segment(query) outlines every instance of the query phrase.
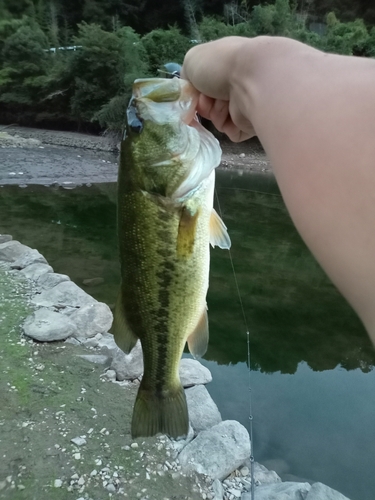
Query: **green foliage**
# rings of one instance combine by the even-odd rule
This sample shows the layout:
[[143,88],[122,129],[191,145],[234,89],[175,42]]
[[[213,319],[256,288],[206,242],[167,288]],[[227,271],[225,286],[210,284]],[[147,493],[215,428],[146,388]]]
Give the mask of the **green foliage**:
[[78,46],[71,59],[68,70],[74,76],[74,91],[71,100],[71,108],[74,116],[83,121],[91,121],[99,109],[121,89],[122,80],[119,68],[119,63],[121,59],[121,43],[116,34],[103,31],[99,25],[82,23],[79,27],[78,37],[74,37],[74,45]]
[[179,63],[183,62],[184,55],[191,46],[190,40],[185,36],[181,34],[180,30],[176,27],[170,27],[166,30],[158,29],[154,30],[142,37],[142,42],[147,54],[151,71],[156,74],[158,69],[164,64],[171,61]]
[[329,52],[341,54],[352,55],[356,52],[362,52],[365,48],[369,40],[369,34],[363,20],[358,19],[353,22],[342,23],[332,16],[328,19],[331,13],[327,16],[327,21],[328,29],[324,41],[323,49]]
[[203,17],[201,22],[199,24],[199,31],[202,41],[209,41],[221,38],[226,36],[230,36],[235,34],[234,26],[226,24],[224,22],[213,17]]
[[31,22],[26,19],[19,28],[4,41],[1,55],[3,66],[0,72],[0,99],[3,103],[26,104],[32,104],[39,101],[41,88],[43,85],[43,79],[47,72],[50,64],[50,55],[48,52],[48,41],[46,36],[36,23]]
[[274,4],[264,5],[258,5],[253,8],[250,22],[256,35],[267,35],[290,36],[296,26],[296,19],[294,13],[288,0],[276,0]]

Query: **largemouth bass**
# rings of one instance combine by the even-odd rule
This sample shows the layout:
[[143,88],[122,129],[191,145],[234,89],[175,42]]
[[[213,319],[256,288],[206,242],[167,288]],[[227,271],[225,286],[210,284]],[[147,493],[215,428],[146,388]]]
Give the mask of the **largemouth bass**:
[[209,272],[209,243],[225,248],[230,248],[230,240],[225,226],[213,208],[213,200],[215,176],[214,169],[220,162],[221,150],[217,140],[196,119],[197,92],[189,82],[179,79],[156,79],[135,80],[133,94],[128,108],[126,130],[121,145],[118,184],[118,227],[122,282],[116,307],[113,328],[116,343],[125,353],[129,353],[139,338],[142,345],[144,361],[144,372],[135,403],[132,421],[132,437],[151,436],[160,432],[176,438],[187,434],[189,421],[185,394],[179,378],[179,364],[186,341],[193,356],[202,356],[206,351],[208,340],[208,323],[206,301]]

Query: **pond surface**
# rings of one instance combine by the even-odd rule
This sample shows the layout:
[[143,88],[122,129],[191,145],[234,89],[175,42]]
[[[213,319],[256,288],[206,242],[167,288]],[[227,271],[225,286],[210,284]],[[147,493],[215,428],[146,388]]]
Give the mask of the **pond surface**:
[[[375,352],[359,320],[316,263],[295,230],[271,175],[242,174],[219,171],[217,189],[222,215],[232,239],[232,256],[250,333],[252,405],[255,459],[278,472],[283,479],[320,481],[340,491],[352,500],[373,500],[375,489],[373,467],[375,437]],[[116,188],[114,184],[99,184],[89,187],[82,186],[71,190],[39,186],[26,187],[6,186],[0,189],[0,233],[9,233],[22,242],[41,251],[57,272],[68,274],[74,281],[97,299],[113,305],[116,299],[119,275],[116,229]],[[210,325],[210,346],[203,362],[213,373],[213,381],[208,388],[225,419],[236,419],[248,427],[249,405],[246,330],[236,289],[229,252],[215,248],[211,253],[212,259],[208,301]],[[103,284],[93,287],[84,287],[83,279],[103,277]]]

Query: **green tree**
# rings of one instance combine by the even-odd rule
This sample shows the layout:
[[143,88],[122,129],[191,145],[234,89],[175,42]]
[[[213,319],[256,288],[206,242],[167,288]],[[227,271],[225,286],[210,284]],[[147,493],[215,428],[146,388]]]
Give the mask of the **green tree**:
[[138,34],[130,27],[123,27],[116,32],[116,36],[120,39],[121,55],[118,69],[123,82],[116,95],[97,112],[94,118],[99,121],[100,125],[108,129],[120,131],[124,126],[127,106],[132,90],[132,86],[135,79],[150,76],[148,65],[147,54]]
[[122,76],[119,71],[119,65],[121,57],[121,41],[115,33],[110,33],[103,30],[98,25],[82,23],[79,27],[78,37],[74,37],[74,45],[78,47],[71,58],[69,70],[74,78],[74,89],[71,101],[71,108],[74,116],[81,121],[89,121],[93,119],[97,111],[110,99],[116,95],[122,85]]
[[166,30],[158,29],[154,30],[142,37],[142,43],[147,53],[148,58],[151,71],[156,74],[158,69],[164,64],[171,61],[179,63],[183,62],[184,55],[191,46],[190,40],[185,36],[181,34],[180,30],[176,27],[170,27]]
[[51,64],[51,55],[48,50],[49,46],[47,37],[35,22],[25,19],[23,24],[12,34],[4,41],[1,55],[3,66],[0,72],[0,101],[7,103],[33,105],[40,101],[44,78]]
[[342,23],[335,18],[334,14],[331,13],[327,15],[327,23],[328,29],[324,41],[323,49],[329,52],[341,54],[352,55],[356,53],[361,53],[364,51],[369,40],[369,34],[363,20],[359,19],[352,22]]

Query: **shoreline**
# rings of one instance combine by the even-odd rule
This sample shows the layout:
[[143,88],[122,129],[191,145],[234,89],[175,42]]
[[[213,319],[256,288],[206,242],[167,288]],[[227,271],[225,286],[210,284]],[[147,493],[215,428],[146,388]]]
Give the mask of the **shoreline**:
[[[0,180],[0,185],[56,184],[61,185],[75,185],[117,181],[118,155],[118,146],[115,136],[98,136],[73,132],[59,131],[22,127],[15,125],[0,126]],[[223,151],[221,163],[217,169],[226,170],[233,170],[245,172],[272,173],[270,163],[257,139],[253,139],[240,143],[232,143],[225,139],[220,142]]]

